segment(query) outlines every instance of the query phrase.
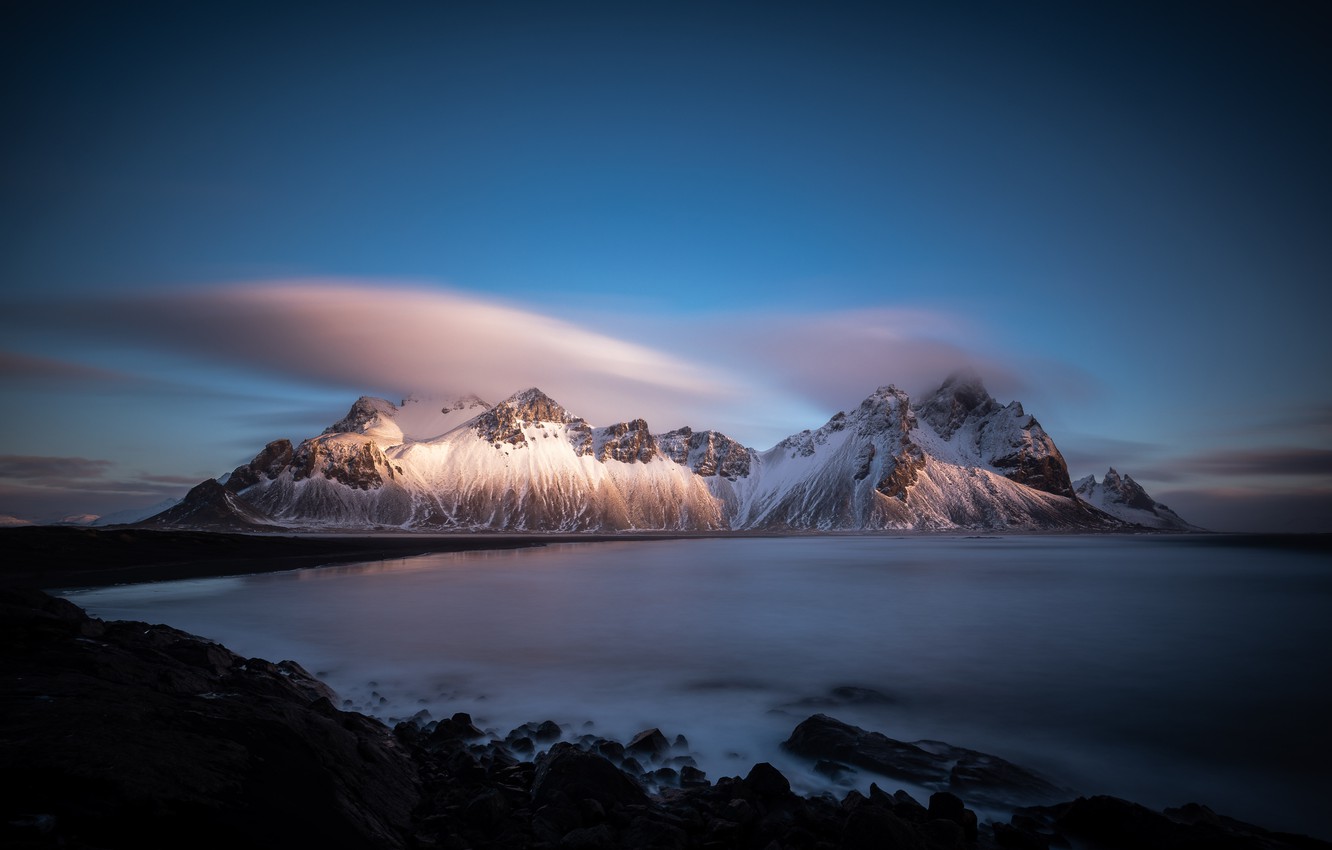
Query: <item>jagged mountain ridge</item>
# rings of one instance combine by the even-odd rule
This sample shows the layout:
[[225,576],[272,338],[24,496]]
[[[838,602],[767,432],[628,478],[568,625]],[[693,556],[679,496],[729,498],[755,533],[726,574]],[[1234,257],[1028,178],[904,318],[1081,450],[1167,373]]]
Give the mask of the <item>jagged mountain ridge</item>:
[[1111,466],[1099,484],[1094,475],[1089,475],[1075,482],[1074,489],[1079,498],[1101,510],[1125,522],[1153,529],[1186,531],[1200,529],[1186,521],[1168,507],[1152,498],[1131,476],[1122,476]]
[[190,510],[189,501],[148,521],[149,525],[191,525],[190,516],[213,520],[232,503],[237,508],[229,523],[320,529],[579,531],[606,530],[790,530],[835,531],[909,529],[1111,530],[1133,524],[1078,497],[1055,442],[1018,402],[1001,406],[975,377],[957,375],[916,405],[896,386],[881,387],[852,410],[838,413],[818,429],[795,434],[762,453],[717,432],[681,428],[655,435],[642,418],[596,428],[537,389],[524,390],[493,406],[473,397],[440,405],[409,398],[400,405],[372,397],[361,397],[342,420],[294,447],[289,440],[274,441],[223,480],[224,500],[213,487],[200,490],[210,507]]

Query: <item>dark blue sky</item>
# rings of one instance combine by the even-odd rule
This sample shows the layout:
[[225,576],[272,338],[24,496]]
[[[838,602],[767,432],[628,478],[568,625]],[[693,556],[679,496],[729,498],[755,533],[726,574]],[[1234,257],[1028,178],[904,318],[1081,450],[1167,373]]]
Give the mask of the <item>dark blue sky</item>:
[[[1193,521],[1220,527],[1279,527],[1295,504],[1301,529],[1325,526],[1332,500],[1332,350],[1324,325],[1332,307],[1332,74],[1323,4],[974,4],[402,3],[270,8],[244,4],[113,5],[27,2],[4,11],[3,260],[6,407],[41,404],[46,426],[11,420],[4,435],[15,456],[106,461],[104,483],[219,474],[274,436],[314,433],[359,393],[481,389],[495,398],[537,382],[595,421],[675,408],[696,426],[723,426],[761,449],[894,381],[917,393],[964,361],[982,369],[1000,400],[1019,398],[1047,425],[1079,475],[1117,465]],[[532,379],[511,368],[488,373],[449,345],[455,329],[394,331],[394,317],[434,292],[444,322],[490,308],[514,311],[512,337],[576,336],[642,347],[642,380],[597,383],[593,366],[559,371],[569,352],[532,349]],[[262,291],[315,282],[380,305],[383,335],[358,341],[360,362],[339,373],[314,329],[268,347],[242,344]],[[13,476],[0,512],[53,495],[63,479]],[[692,377],[696,398],[647,370]],[[422,367],[403,352],[424,345],[438,355]],[[150,442],[140,436],[145,415],[162,424]],[[176,301],[191,294],[226,311]]]

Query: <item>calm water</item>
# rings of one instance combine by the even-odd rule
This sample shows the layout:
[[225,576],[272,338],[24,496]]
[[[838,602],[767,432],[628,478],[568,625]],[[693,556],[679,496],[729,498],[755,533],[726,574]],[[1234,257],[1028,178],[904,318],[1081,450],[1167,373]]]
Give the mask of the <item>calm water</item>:
[[[828,786],[776,746],[804,716],[820,711],[903,740],[935,739],[987,751],[1032,767],[1081,794],[1111,793],[1158,808],[1197,800],[1229,815],[1274,828],[1332,837],[1324,819],[1332,741],[1332,566],[1327,555],[1226,545],[1200,538],[1106,537],[945,538],[824,537],[576,544],[510,552],[453,554],[277,574],[113,588],[67,594],[97,616],[163,622],[222,642],[243,655],[293,659],[323,676],[353,707],[390,719],[429,709],[436,718],[462,710],[501,734],[524,722],[548,719],[623,740],[647,726],[685,735],[710,778],[744,773],[754,761],[772,760],[804,791]],[[890,699],[846,706],[816,703],[842,684],[874,689]]]

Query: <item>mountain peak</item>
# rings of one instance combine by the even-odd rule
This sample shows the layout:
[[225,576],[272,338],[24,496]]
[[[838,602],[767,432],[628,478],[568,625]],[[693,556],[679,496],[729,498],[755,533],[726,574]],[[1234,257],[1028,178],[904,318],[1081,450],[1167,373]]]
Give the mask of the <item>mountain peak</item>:
[[531,387],[515,393],[495,406],[496,408],[504,406],[525,412],[532,421],[542,421],[563,422],[570,415],[561,405],[537,387]]
[[582,430],[587,430],[586,421],[574,416],[538,388],[532,386],[513,395],[476,417],[475,431],[482,437],[494,443],[507,442],[518,446],[527,443],[522,429],[529,426],[545,423],[581,426]]
[[979,375],[971,371],[958,371],[949,375],[938,389],[926,398],[920,409],[922,415],[944,439],[949,439],[968,419],[986,416],[1002,408],[990,394]]
[[1077,496],[1098,509],[1126,522],[1166,530],[1199,530],[1184,520],[1167,506],[1155,500],[1131,476],[1119,474],[1112,466],[1098,485],[1094,475],[1089,475],[1078,481],[1075,490]]
[[345,417],[324,430],[323,434],[346,433],[365,433],[367,428],[377,419],[393,419],[398,411],[398,406],[385,399],[371,396],[361,396],[353,404]]

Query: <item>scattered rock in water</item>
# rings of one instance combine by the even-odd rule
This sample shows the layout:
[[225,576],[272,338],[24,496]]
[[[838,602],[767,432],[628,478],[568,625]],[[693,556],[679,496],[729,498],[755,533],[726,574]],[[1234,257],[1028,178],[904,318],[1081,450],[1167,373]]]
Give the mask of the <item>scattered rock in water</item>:
[[815,763],[814,768],[815,772],[825,776],[834,781],[838,780],[845,776],[856,773],[855,769],[847,765],[825,759],[821,759]]
[[637,733],[625,747],[626,752],[636,757],[655,760],[670,750],[670,744],[662,732],[656,727]]
[[569,743],[558,743],[537,759],[531,794],[535,805],[575,805],[582,799],[596,800],[605,809],[647,804],[647,795],[639,783],[601,756],[581,750]]
[[685,765],[680,770],[680,782],[681,786],[686,788],[693,787],[702,787],[709,784],[705,772],[696,767]]
[[1033,772],[995,756],[934,741],[904,742],[842,722],[823,714],[817,714],[799,724],[782,746],[793,752],[814,759],[848,764],[895,779],[939,790],[948,790],[972,802],[988,805],[1016,805],[1048,802],[1059,798],[1062,790]]
[[807,711],[811,709],[822,708],[832,709],[849,706],[878,705],[893,705],[899,702],[897,698],[874,689],[860,686],[844,685],[831,688],[823,695],[805,697],[796,701],[784,704],[773,710],[774,713],[786,713],[792,710],[800,710]]
[[484,737],[485,733],[473,724],[470,714],[460,712],[454,714],[451,718],[443,719],[434,724],[434,728],[429,737],[429,742],[436,745],[445,741],[458,741],[462,742],[471,741]]

